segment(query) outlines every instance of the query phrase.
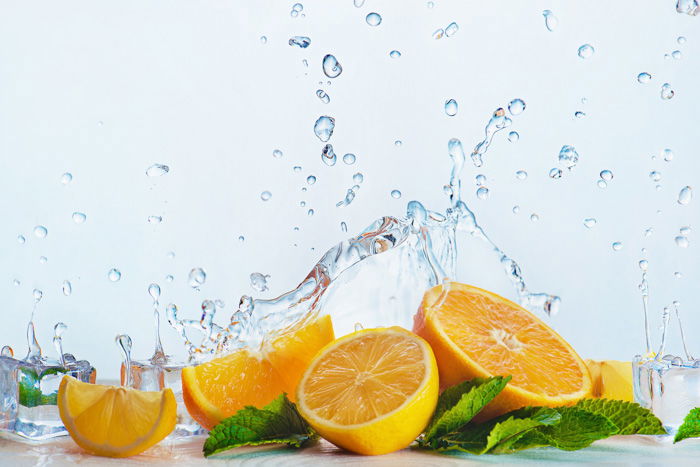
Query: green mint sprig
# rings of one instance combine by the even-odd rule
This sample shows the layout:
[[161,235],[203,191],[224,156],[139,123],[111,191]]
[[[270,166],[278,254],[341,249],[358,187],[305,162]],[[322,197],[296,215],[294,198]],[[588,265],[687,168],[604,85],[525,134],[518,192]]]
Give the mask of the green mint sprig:
[[685,439],[693,437],[700,437],[700,408],[694,408],[688,413],[680,427],[678,429],[674,438],[674,444]]
[[203,447],[203,452],[206,457],[237,447],[246,446],[255,446],[267,444],[284,444],[294,448],[302,448],[318,439],[318,435],[301,416],[292,402],[283,393],[261,410],[250,405],[240,410],[234,415],[223,420],[211,431]]

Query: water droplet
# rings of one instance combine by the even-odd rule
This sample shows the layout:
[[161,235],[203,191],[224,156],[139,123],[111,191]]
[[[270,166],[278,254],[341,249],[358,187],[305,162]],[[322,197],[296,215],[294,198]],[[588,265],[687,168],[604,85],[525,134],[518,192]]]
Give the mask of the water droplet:
[[70,281],[66,280],[64,280],[62,284],[62,291],[65,296],[70,296],[72,292],[72,285]]
[[204,269],[200,268],[193,268],[189,273],[188,278],[188,282],[189,286],[197,290],[206,282],[207,275]]
[[337,157],[335,153],[331,144],[326,144],[323,149],[321,154],[322,160],[326,165],[330,166],[334,166],[337,161]]
[[377,13],[375,12],[371,12],[373,13],[369,13],[366,17],[366,20],[367,24],[373,27],[380,25],[382,21],[382,17]]
[[290,46],[294,46],[302,49],[306,48],[311,44],[311,40],[309,37],[303,36],[294,36],[290,38],[288,42]]
[[158,224],[162,222],[162,216],[150,216],[147,218],[147,222],[151,224]]
[[484,200],[488,198],[489,194],[489,190],[486,186],[482,186],[477,189],[476,194],[477,198]]
[[558,19],[553,13],[551,10],[544,10],[543,13],[546,29],[551,32],[555,30],[558,24]]
[[292,8],[291,13],[290,11],[290,16],[294,18],[298,17],[299,15],[303,10],[303,5],[299,3],[295,3]]
[[33,289],[33,296],[35,303],[37,303],[42,300],[43,294],[42,290],[38,289]]
[[487,180],[486,176],[482,174],[477,174],[475,177],[475,182],[477,185],[478,186],[482,186]]
[[682,278],[682,273],[677,271],[675,272],[674,273],[674,277],[678,279]]
[[25,244],[26,242],[26,238],[22,235],[18,235],[17,240],[19,244]]
[[692,199],[692,187],[690,186],[684,186],[680,191],[677,200],[678,204],[684,205],[688,205]]
[[607,187],[608,185],[606,181],[602,179],[599,179],[597,182],[597,186],[602,189],[608,188]]
[[13,281],[13,285],[17,286],[21,285],[21,281],[18,279],[14,279]]
[[158,177],[167,174],[170,170],[169,166],[160,164],[152,164],[146,171],[146,175],[149,177]]
[[62,184],[66,185],[70,183],[72,181],[73,177],[71,173],[67,172],[62,175],[60,180]]
[[646,237],[650,237],[653,233],[653,229],[654,228],[650,227],[646,229],[645,228],[644,235]]
[[687,237],[682,235],[679,235],[675,237],[675,241],[676,245],[682,248],[687,248],[689,245],[689,241]]
[[266,44],[267,42],[267,37],[263,35],[263,36],[260,37],[260,41],[262,44]]
[[302,171],[302,167],[300,166],[294,166],[293,169],[294,172],[297,173],[301,172]]
[[651,171],[649,174],[649,176],[651,180],[657,182],[661,180],[661,173],[657,171]]
[[623,245],[621,242],[613,242],[612,245],[612,249],[615,251],[619,251],[622,249]]
[[315,212],[314,209],[310,209],[307,211],[307,215],[309,216],[313,216]]
[[578,50],[578,56],[583,59],[585,59],[589,58],[593,55],[595,51],[594,47],[589,44],[583,44],[585,45],[580,46]]
[[272,151],[273,158],[278,159],[282,158],[283,157],[283,153],[281,150],[277,149],[276,149]]
[[173,281],[174,280],[174,276],[169,274],[170,275],[166,275],[165,278],[166,282],[170,282],[169,283]]
[[391,193],[390,192],[392,198],[397,199],[401,198],[402,194],[401,191],[394,189],[396,190],[392,190]]
[[646,72],[641,72],[643,73],[639,73],[637,77],[637,81],[642,84],[645,84],[651,81],[652,77],[652,75]]
[[426,5],[428,6],[426,7],[430,9],[434,8],[434,2],[432,1],[428,1]]
[[508,140],[512,143],[518,142],[519,140],[519,134],[515,131],[511,131],[508,135]]
[[674,59],[678,60],[682,58],[682,54],[680,50],[674,50],[671,54]]
[[600,172],[600,177],[607,182],[611,181],[613,178],[613,173],[609,170],[604,170]]
[[268,290],[267,280],[270,276],[258,272],[250,273],[250,284],[253,289],[259,292],[264,292]]
[[348,153],[343,156],[343,161],[346,165],[350,165],[354,164],[356,160],[356,156],[355,155],[351,153]]
[[669,100],[674,97],[675,93],[675,91],[670,87],[672,86],[668,83],[664,83],[661,88],[661,98],[664,100]]
[[677,39],[677,43],[680,45],[685,44],[687,40],[685,36],[679,36]]
[[532,213],[530,216],[530,220],[534,222],[539,221],[539,215],[535,213]]
[[441,27],[440,29],[437,29],[432,35],[433,39],[437,40],[441,39],[444,35],[445,32],[444,31]]
[[261,200],[264,201],[268,201],[272,196],[271,192],[269,191],[263,191],[260,196]]
[[354,6],[358,8],[362,7],[364,5],[365,1],[366,0],[353,0]]
[[397,59],[401,57],[401,52],[400,52],[397,50],[392,50],[391,52],[390,50],[389,56],[394,59]]
[[511,114],[515,116],[520,114],[525,110],[526,106],[525,102],[521,99],[518,98],[511,100],[509,104],[508,105],[508,109]]
[[458,23],[452,22],[445,29],[445,35],[448,37],[452,37],[459,29]]
[[115,268],[113,268],[108,271],[108,279],[113,282],[116,282],[120,280],[122,275],[120,271]]
[[681,235],[685,235],[686,236],[690,234],[691,232],[691,227],[689,226],[682,226],[679,231]]
[[445,113],[449,116],[454,116],[457,114],[458,110],[458,104],[454,99],[450,99],[445,102],[444,107]]
[[34,227],[33,232],[35,236],[35,237],[43,239],[47,236],[48,232],[47,228],[41,225],[39,225]]
[[316,183],[317,180],[315,176],[311,175],[309,175],[306,180],[308,185],[312,185]]
[[513,214],[518,214],[520,211],[520,206],[516,205],[514,206],[513,206],[512,210]]
[[341,65],[336,58],[336,57],[328,53],[323,59],[322,64],[323,71],[326,76],[330,78],[336,78],[341,74],[343,69]]
[[331,137],[333,133],[335,125],[335,119],[332,117],[326,116],[322,116],[317,119],[314,125],[314,132],[317,137],[323,142],[327,142]]
[[581,111],[577,111],[574,113],[574,117],[578,119],[581,119],[586,116],[586,113],[585,113]]
[[160,287],[159,285],[155,283],[151,283],[147,289],[149,294],[155,303],[157,303],[160,297],[161,291]]
[[557,179],[561,178],[563,173],[561,169],[557,168],[552,168],[549,172],[549,177],[553,179]]
[[641,260],[640,260],[638,264],[640,269],[643,271],[647,271],[648,269],[648,260],[643,260],[645,259]]
[[328,104],[330,101],[330,97],[326,92],[319,88],[316,92],[317,97],[325,104]]
[[85,222],[86,220],[86,216],[84,213],[78,212],[74,212],[72,215],[72,220],[77,224],[81,224]]
[[[575,167],[579,159],[579,155],[574,147],[569,145],[564,145],[561,149],[559,155],[559,160],[560,164],[570,170]],[[551,171],[550,174],[551,177]]]
[[402,146],[402,141],[400,140],[396,140],[394,143],[395,146],[398,147]]
[[363,174],[358,172],[353,175],[353,182],[356,184],[362,184],[364,178]]
[[597,223],[597,220],[594,218],[585,218],[583,222],[584,226],[589,229],[593,228]]
[[671,149],[667,149],[669,148],[662,150],[663,159],[667,162],[669,162],[674,159],[674,154]]
[[686,14],[690,16],[695,16],[700,15],[700,2],[697,0],[677,0],[676,5],[676,11],[679,13]]
[[347,226],[346,222],[342,221],[341,220],[340,227],[342,232],[346,233],[348,229]]
[[49,259],[45,256],[40,256],[39,259],[39,263],[42,264],[46,264],[48,260]]
[[516,177],[521,180],[525,180],[526,179],[528,175],[526,171],[522,170],[518,170],[516,173]]

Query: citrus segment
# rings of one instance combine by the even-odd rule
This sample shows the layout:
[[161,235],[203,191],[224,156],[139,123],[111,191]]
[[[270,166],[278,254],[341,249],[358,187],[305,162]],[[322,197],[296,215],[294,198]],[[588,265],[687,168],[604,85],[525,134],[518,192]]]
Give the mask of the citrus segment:
[[593,384],[592,393],[593,397],[610,399],[627,401],[634,402],[632,376],[632,366],[631,362],[627,362],[611,360],[600,361],[590,360],[585,360],[591,375]]
[[300,413],[320,435],[338,446],[357,453],[371,455],[388,453],[408,446],[425,428],[436,406],[439,386],[437,368],[433,352],[424,340],[404,329],[393,327],[359,331],[332,342],[320,351],[306,370],[297,389],[297,402]]
[[246,405],[261,407],[267,404],[282,392],[286,392],[293,397],[299,379],[316,352],[334,338],[330,316],[325,315],[309,323],[301,323],[283,332],[259,350],[241,349],[230,354],[193,367],[184,368],[182,374],[183,398],[188,411],[195,420],[207,429],[211,429],[223,419],[234,414]]
[[161,391],[140,391],[128,388],[84,383],[70,376],[64,376],[59,387],[57,402],[61,419],[69,434],[80,447],[93,454],[110,457],[126,457],[139,454],[163,439],[175,428],[177,413],[176,401],[172,390],[168,388]]
[[571,346],[554,331],[531,313],[520,306],[491,292],[461,283],[452,282],[446,286],[440,285],[428,290],[414,319],[414,332],[426,339],[433,347],[440,371],[441,387],[447,387],[471,378],[511,374],[512,380],[500,395],[486,407],[479,416],[481,420],[527,405],[557,406],[572,403],[591,394],[591,380],[587,367]]

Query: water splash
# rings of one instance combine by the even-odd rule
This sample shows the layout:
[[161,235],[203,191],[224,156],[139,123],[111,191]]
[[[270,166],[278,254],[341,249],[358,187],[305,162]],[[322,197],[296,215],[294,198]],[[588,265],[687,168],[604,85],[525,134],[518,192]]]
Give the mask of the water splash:
[[154,334],[155,338],[155,345],[154,352],[151,358],[151,362],[155,364],[160,363],[166,363],[167,358],[163,349],[160,333],[160,324],[159,301],[161,290],[160,286],[155,283],[151,283],[148,287],[148,293],[152,299],[153,303]]
[[485,138],[477,144],[472,152],[471,157],[473,164],[477,167],[481,167],[483,164],[483,156],[488,149],[496,133],[508,127],[512,124],[512,120],[505,115],[505,110],[502,108],[498,108],[492,115],[485,128]]
[[63,335],[67,329],[67,325],[61,322],[57,322],[54,327],[54,332],[53,343],[58,355],[61,366],[66,367],[66,361],[64,356],[62,338]]
[[250,273],[250,284],[253,289],[259,292],[265,292],[269,289],[267,281],[270,277],[270,275],[266,275],[258,272]]
[[124,367],[124,376],[122,380],[122,385],[125,387],[131,387],[132,383],[131,362],[132,339],[127,334],[120,334],[115,337],[115,342],[119,349],[122,356]]

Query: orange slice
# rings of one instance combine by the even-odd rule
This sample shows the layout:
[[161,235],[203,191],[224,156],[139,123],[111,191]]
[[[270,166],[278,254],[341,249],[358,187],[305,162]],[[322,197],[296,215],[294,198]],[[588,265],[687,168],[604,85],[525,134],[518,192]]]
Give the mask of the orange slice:
[[309,323],[305,322],[288,329],[259,350],[241,349],[230,354],[193,367],[184,368],[182,374],[183,398],[188,411],[195,420],[207,429],[211,429],[223,419],[234,414],[246,405],[261,407],[269,403],[282,392],[286,392],[293,398],[297,384],[308,364],[319,349],[334,339],[334,335],[330,316],[325,315]]
[[634,402],[632,376],[632,366],[631,362],[627,362],[612,360],[597,361],[593,360],[585,360],[589,369],[593,383],[592,394],[593,397],[627,401]]
[[166,437],[175,427],[177,415],[177,407],[175,398],[171,389],[167,388],[160,391],[142,391],[123,387],[99,385],[81,382],[67,374],[62,380],[58,390],[57,401],[61,420],[72,438],[80,447],[95,455],[110,457],[127,457],[141,453]]
[[439,388],[437,365],[431,347],[422,339],[400,327],[361,330],[332,342],[320,351],[304,374],[297,390],[297,404],[301,414],[321,436],[342,448],[365,455],[385,454],[408,446],[424,429],[436,407]]
[[414,331],[430,343],[435,353],[440,373],[441,387],[447,387],[471,378],[510,374],[513,379],[500,394],[477,417],[482,420],[525,406],[555,406],[569,404],[590,395],[592,386],[589,370],[570,345],[552,329],[524,308],[496,294],[465,284],[452,282],[445,286],[439,285],[427,291],[414,320]]

